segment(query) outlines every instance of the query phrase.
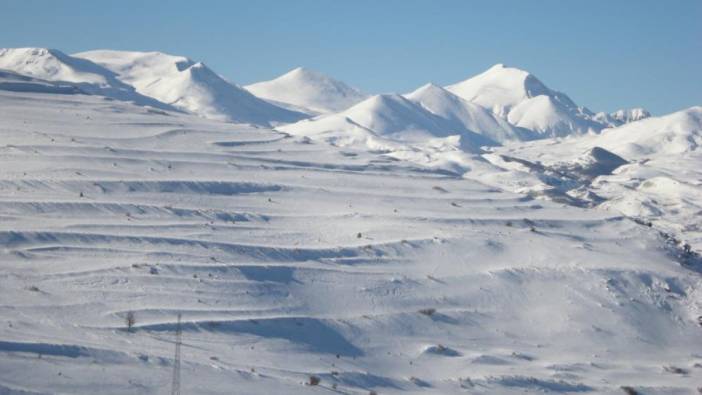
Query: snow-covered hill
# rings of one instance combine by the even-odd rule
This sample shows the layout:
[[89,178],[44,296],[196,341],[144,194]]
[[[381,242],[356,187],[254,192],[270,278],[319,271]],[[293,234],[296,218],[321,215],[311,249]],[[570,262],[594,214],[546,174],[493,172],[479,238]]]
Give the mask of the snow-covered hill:
[[131,101],[141,105],[148,105],[154,107],[171,110],[174,108],[150,97],[137,93],[133,87],[120,81],[113,72],[90,61],[67,55],[57,49],[35,48],[11,48],[7,49],[0,49],[0,69],[5,69],[26,76],[48,81],[66,83],[77,87],[85,93],[104,96],[120,100]]
[[364,100],[367,96],[358,90],[318,72],[304,68],[299,67],[275,79],[245,86],[245,88],[257,96],[269,100],[293,106],[313,114],[337,112],[344,110]]
[[699,150],[702,150],[702,106],[698,106],[664,116],[644,119],[640,121],[627,124],[618,128],[605,130],[597,140],[598,144],[620,154],[633,159],[639,159],[654,155],[677,155]]
[[448,121],[452,129],[459,130],[463,128],[482,135],[496,142],[502,142],[514,140],[529,140],[535,138],[535,134],[528,130],[513,126],[505,120],[483,107],[467,101],[436,85],[429,83],[404,96],[408,99],[420,105],[434,114]]
[[502,394],[553,393],[690,395],[697,392],[702,373],[702,287],[702,106],[651,118],[643,109],[595,115],[520,70],[498,66],[449,90],[429,84],[407,95],[377,95],[343,108],[344,88],[325,90],[320,75],[277,79],[270,91],[291,94],[286,105],[333,112],[281,126],[304,115],[288,111],[224,80],[199,62],[160,53],[96,51],[70,56],[50,49],[0,50],[0,286],[0,395],[73,394],[156,394],[170,392],[179,313],[182,317],[182,394]]
[[[490,170],[484,159],[465,156],[464,172],[397,159],[393,152],[370,150],[364,146],[339,147],[267,129],[212,121],[184,114],[162,112],[94,96],[0,91],[0,318],[0,394],[156,394],[170,392],[178,314],[182,314],[182,393],[213,394],[370,394],[427,394],[620,393],[693,394],[702,379],[702,357],[694,345],[701,344],[702,288],[700,260],[657,230],[613,211],[575,207],[505,191],[471,179],[474,173]],[[402,96],[379,96],[346,111],[347,118],[390,136],[431,132],[440,118]],[[616,164],[613,157],[595,149],[590,158]],[[522,177],[517,171],[500,171],[502,177]],[[412,149],[412,139],[397,142]]]
[[89,60],[112,71],[123,82],[135,87],[138,92],[192,113],[208,118],[223,121],[264,125],[293,122],[304,118],[308,115],[282,108],[256,97],[244,89],[228,82],[200,62],[196,62],[184,57],[170,55],[158,52],[134,52],[102,50],[75,53],[76,57]]
[[[702,107],[698,106],[660,117],[651,117],[615,128],[606,129],[600,134],[555,142],[551,140],[536,141],[525,144],[512,144],[495,150],[486,157],[495,165],[535,176],[520,184],[510,184],[511,177],[501,181],[488,173],[482,181],[520,192],[549,190],[562,193],[652,224],[693,246],[696,250],[702,250],[702,224],[699,219],[702,212],[702,149]],[[593,149],[603,150],[624,160],[626,164],[619,163],[612,174],[603,172],[593,179],[579,179],[579,171],[574,172]],[[516,168],[501,160],[499,156],[528,161],[531,165]]]
[[484,136],[468,130],[460,122],[451,122],[434,114],[424,107],[400,95],[388,94],[373,96],[358,104],[344,111],[311,119],[280,127],[279,130],[298,135],[311,136],[342,144],[360,143],[377,144],[377,138],[406,142],[421,143],[434,139],[457,135],[461,137],[460,142],[462,148],[469,152],[475,152],[483,145],[495,143]]
[[566,95],[548,88],[537,78],[526,71],[498,64],[479,75],[446,87],[447,90],[468,101],[492,110],[495,114],[504,118],[516,126],[531,130],[545,137],[564,136],[574,134],[581,134],[591,131],[598,131],[607,126],[594,120],[594,114],[584,107],[579,107]]

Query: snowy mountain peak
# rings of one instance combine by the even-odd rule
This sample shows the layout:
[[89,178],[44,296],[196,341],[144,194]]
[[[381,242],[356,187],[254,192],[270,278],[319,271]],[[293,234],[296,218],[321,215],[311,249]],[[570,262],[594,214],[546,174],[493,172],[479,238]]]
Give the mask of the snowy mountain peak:
[[434,114],[448,121],[456,129],[461,127],[484,136],[495,142],[503,142],[511,140],[528,140],[536,137],[528,131],[516,128],[504,120],[483,107],[465,100],[443,88],[429,82],[404,97],[415,102]]
[[451,93],[444,88],[433,83],[429,82],[421,86],[414,91],[404,96],[408,98],[417,97],[429,94],[445,94],[447,93],[453,96],[456,96]]
[[479,75],[447,87],[448,90],[466,100],[491,110],[495,114],[507,120],[516,126],[531,130],[542,136],[564,136],[572,134],[580,134],[592,131],[596,132],[609,125],[594,119],[594,114],[586,108],[577,106],[567,95],[549,88],[534,75],[524,70],[497,64]]
[[448,120],[434,113],[418,102],[397,94],[383,94],[373,96],[344,111],[326,115],[278,128],[291,134],[320,137],[339,145],[362,143],[373,149],[377,149],[381,141],[391,145],[396,142],[425,144],[438,139],[452,145],[458,144],[466,152],[479,152],[482,145],[494,145],[494,141],[484,136],[467,129],[463,124],[455,120]]
[[321,73],[302,66],[298,66],[287,73],[277,78],[298,78],[319,79],[331,79],[325,75]]
[[247,91],[227,81],[210,69],[203,62],[196,62],[188,58],[156,52],[134,52],[99,50],[75,54],[81,58],[88,59],[114,72],[120,80],[133,86],[138,92],[206,118],[231,122],[241,122],[262,125],[269,125],[282,122],[292,122],[305,118],[305,114],[287,110],[256,97]]
[[298,67],[270,81],[260,82],[244,87],[257,96],[275,102],[289,105],[295,108],[307,109],[311,113],[325,113],[341,111],[365,99],[366,95],[342,82],[316,71],[301,67]]
[[[527,99],[542,95],[556,96],[557,92],[552,91],[533,75],[526,71],[518,68],[508,67],[503,64],[497,64],[482,73],[468,79],[446,87],[451,92],[467,100],[492,110],[499,115],[504,116],[516,105]],[[576,106],[568,99],[563,101],[567,106]]]

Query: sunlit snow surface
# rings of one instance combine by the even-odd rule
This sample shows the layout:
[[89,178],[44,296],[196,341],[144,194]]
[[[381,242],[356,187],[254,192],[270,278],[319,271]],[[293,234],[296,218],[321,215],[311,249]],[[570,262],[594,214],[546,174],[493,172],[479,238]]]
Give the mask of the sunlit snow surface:
[[[490,181],[490,165],[479,155],[462,154],[460,170],[396,159],[404,153],[329,144],[266,129],[213,122],[91,96],[0,92],[0,319],[0,394],[153,394],[170,392],[177,313],[183,313],[182,390],[184,394],[299,394],[336,392],[345,394],[390,393],[622,393],[621,386],[630,386],[646,394],[694,394],[702,379],[702,329],[697,319],[702,313],[700,266],[694,259],[682,264],[681,250],[654,227],[638,224],[615,210],[575,207],[502,191],[471,178],[471,170]],[[129,311],[135,312],[135,328],[127,332],[125,318]],[[312,374],[322,379],[319,386],[304,385]]]

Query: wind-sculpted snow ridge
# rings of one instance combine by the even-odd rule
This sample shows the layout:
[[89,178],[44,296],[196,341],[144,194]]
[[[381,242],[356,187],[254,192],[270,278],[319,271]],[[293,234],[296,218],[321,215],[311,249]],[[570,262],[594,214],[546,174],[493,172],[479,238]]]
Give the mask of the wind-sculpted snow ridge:
[[298,108],[308,113],[315,114],[338,112],[349,108],[368,97],[358,90],[318,72],[301,67],[299,67],[275,79],[245,86],[245,88],[257,96],[269,100]]
[[[661,155],[633,157],[609,144],[593,150],[584,136],[573,146],[551,140],[466,152],[443,127],[447,121],[422,104],[397,95],[371,98],[339,114],[295,125],[295,133],[221,122],[92,96],[0,91],[0,318],[0,393],[157,394],[170,390],[178,314],[182,314],[182,393],[213,394],[407,393],[450,394],[587,393],[591,394],[648,393],[694,394],[702,378],[702,355],[693,345],[702,344],[701,259],[658,228],[614,210],[566,205],[503,189],[534,181],[592,183],[623,177],[631,166],[658,172],[676,168]],[[632,123],[630,132],[649,124],[676,134],[697,118],[698,108],[682,114]],[[502,126],[481,111],[462,113],[459,105],[455,125],[473,121]],[[340,144],[342,132],[335,128],[346,121],[364,144]],[[469,141],[486,137],[460,128],[456,134]],[[551,165],[546,159],[573,152],[571,160]],[[621,127],[590,138],[606,140]],[[335,138],[314,140],[316,134]]]
[[132,52],[105,50],[98,50],[79,53],[74,56],[92,61],[114,72],[120,80],[135,87],[138,92],[205,118],[240,123],[249,123],[268,126],[273,123],[289,123],[305,118],[306,114],[285,109],[260,99],[240,87],[225,80],[200,62],[196,62],[184,57],[155,52]]

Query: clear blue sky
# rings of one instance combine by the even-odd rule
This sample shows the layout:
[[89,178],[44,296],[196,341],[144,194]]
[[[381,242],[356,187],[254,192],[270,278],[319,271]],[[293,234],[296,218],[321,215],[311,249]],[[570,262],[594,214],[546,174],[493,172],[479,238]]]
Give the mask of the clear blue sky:
[[429,81],[444,85],[467,78],[498,62],[530,70],[550,87],[567,93],[578,103],[597,111],[642,105],[658,115],[702,103],[702,0],[599,0],[585,1],[553,0],[474,1],[466,0],[364,0],[136,1],[67,1],[0,0],[0,47],[36,46],[57,48],[69,53],[92,49],[157,50],[201,60],[226,78],[241,84],[270,79],[300,64],[326,73],[370,93],[409,91]]

